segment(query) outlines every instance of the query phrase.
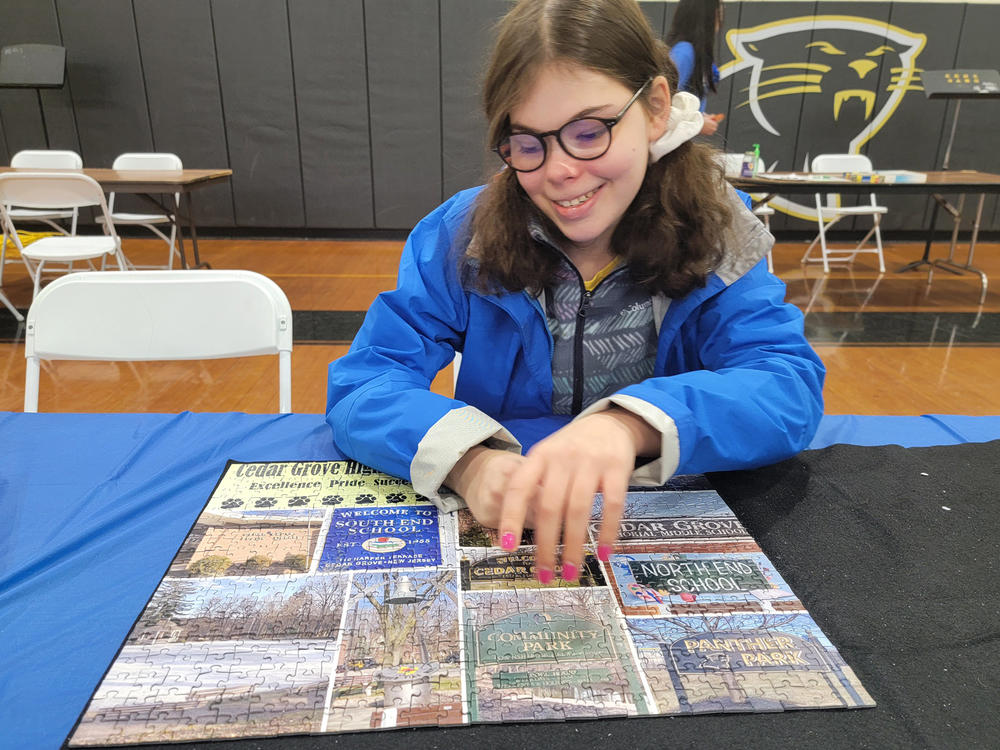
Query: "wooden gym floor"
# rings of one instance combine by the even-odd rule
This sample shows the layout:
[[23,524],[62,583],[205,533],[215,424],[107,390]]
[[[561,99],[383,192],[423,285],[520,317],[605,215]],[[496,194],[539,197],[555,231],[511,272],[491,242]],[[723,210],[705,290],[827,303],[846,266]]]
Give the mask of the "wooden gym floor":
[[[880,276],[871,256],[860,256],[850,268],[833,269],[825,279],[821,267],[799,265],[804,243],[780,243],[774,250],[775,271],[788,283],[788,298],[806,311],[806,331],[828,369],[825,393],[827,414],[910,415],[940,413],[977,415],[1000,414],[1000,390],[995,383],[1000,367],[1000,244],[983,243],[977,247],[975,262],[989,274],[993,285],[984,304],[979,306],[980,277],[937,270],[928,288],[926,268],[901,274],[894,271],[922,254],[922,243],[889,243],[886,251],[887,273]],[[301,413],[323,413],[327,364],[344,353],[369,303],[379,291],[393,287],[402,241],[372,241],[204,239],[200,244],[201,258],[216,268],[246,268],[266,274],[284,289],[294,310],[293,411]],[[121,363],[57,361],[43,363],[40,387],[40,412],[122,412],[237,411],[261,413],[277,411],[277,365],[274,356],[248,359],[157,363]],[[20,411],[23,403],[24,367],[23,333],[7,310],[0,306],[0,411]],[[31,283],[20,261],[5,265],[2,290],[22,312],[30,305]],[[166,247],[159,241],[125,238],[125,252],[136,265],[162,262]],[[449,369],[435,380],[434,390],[450,391]],[[931,253],[935,258],[947,249],[938,243]],[[960,245],[957,256],[964,259],[965,249]]]

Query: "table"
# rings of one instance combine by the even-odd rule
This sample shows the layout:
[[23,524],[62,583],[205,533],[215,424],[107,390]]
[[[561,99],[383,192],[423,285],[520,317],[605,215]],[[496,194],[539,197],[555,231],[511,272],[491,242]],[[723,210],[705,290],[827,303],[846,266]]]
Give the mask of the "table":
[[[0,173],[28,171],[80,171],[96,180],[105,191],[136,194],[158,210],[168,215],[177,226],[177,239],[183,268],[189,268],[184,246],[183,226],[186,222],[191,241],[195,267],[210,267],[200,260],[196,228],[192,208],[191,193],[198,189],[228,181],[233,173],[231,169],[185,169],[177,171],[153,170],[116,170],[108,168],[85,168],[81,170],[29,170],[0,167]],[[166,205],[154,196],[162,194],[174,196],[179,193],[181,197],[179,202],[175,196],[172,205]]]
[[727,176],[727,180],[736,187],[747,192],[769,193],[768,199],[777,194],[811,194],[824,191],[848,194],[866,194],[876,190],[890,190],[895,193],[968,193],[991,194],[1000,193],[1000,175],[969,170],[922,171],[926,176],[926,182],[898,182],[868,183],[836,180],[843,175],[831,174],[784,172],[763,173],[753,177]]
[[[940,267],[955,273],[969,272],[978,274],[981,279],[981,305],[985,300],[989,278],[982,270],[972,265],[986,195],[1000,193],[1000,175],[972,170],[938,170],[925,172],[926,182],[898,182],[868,183],[836,180],[843,175],[812,173],[779,172],[761,174],[755,177],[727,176],[727,180],[735,187],[750,193],[764,193],[765,197],[756,203],[765,203],[778,194],[814,194],[818,192],[835,192],[843,194],[866,194],[879,191],[900,194],[929,194],[953,217],[954,225],[948,257],[931,260],[929,256],[933,226],[932,220],[922,258],[903,267],[898,272],[912,270],[925,265],[929,266],[928,284],[932,280],[933,268]],[[972,227],[966,263],[956,263],[954,256],[966,193],[980,195]],[[943,193],[961,193],[958,207],[953,207],[942,197]]]
[[[242,741],[238,747],[437,747],[498,746],[595,747],[779,747],[995,747],[1000,740],[1000,720],[990,706],[1000,692],[998,558],[994,539],[1000,514],[995,491],[1000,442],[964,443],[1000,439],[1000,419],[930,415],[923,417],[826,417],[812,452],[758,471],[712,475],[713,482],[876,699],[877,709],[504,725]],[[226,460],[338,459],[322,415],[170,414],[0,414],[0,644],[0,747],[56,749],[66,736],[207,499]],[[853,437],[875,445],[879,434],[929,448],[822,446]]]

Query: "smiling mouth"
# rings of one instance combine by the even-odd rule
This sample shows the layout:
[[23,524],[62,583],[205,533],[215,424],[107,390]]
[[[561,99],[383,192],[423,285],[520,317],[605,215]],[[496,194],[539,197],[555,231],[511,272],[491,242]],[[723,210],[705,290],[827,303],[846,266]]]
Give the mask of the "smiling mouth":
[[597,192],[597,188],[587,193],[572,199],[563,201],[553,201],[558,205],[565,208],[570,208],[581,205],[590,199]]
[[865,119],[870,118],[875,104],[875,92],[869,90],[859,89],[847,89],[836,92],[834,99],[834,120],[838,120],[840,111],[842,104],[853,98],[859,98],[865,103]]

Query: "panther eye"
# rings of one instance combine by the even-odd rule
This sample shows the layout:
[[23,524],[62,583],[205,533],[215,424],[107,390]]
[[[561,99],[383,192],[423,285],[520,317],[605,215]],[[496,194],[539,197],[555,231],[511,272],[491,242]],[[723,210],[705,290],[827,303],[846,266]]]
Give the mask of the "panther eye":
[[823,53],[831,55],[845,55],[846,53],[836,47],[831,43],[826,41],[819,41],[810,43],[804,46],[807,48],[817,47]]
[[864,54],[867,57],[879,57],[887,53],[895,53],[896,51],[894,48],[886,45],[883,45],[875,49]]

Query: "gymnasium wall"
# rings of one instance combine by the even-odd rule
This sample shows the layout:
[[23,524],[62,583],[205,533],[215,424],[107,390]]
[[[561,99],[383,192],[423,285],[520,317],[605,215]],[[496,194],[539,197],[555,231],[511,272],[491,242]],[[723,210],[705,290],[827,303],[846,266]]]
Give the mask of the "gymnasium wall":
[[[406,229],[453,192],[479,183],[500,162],[484,148],[477,84],[494,23],[510,4],[504,0],[32,0],[0,0],[0,45],[39,43],[64,45],[68,54],[66,86],[40,91],[49,147],[77,149],[87,166],[107,166],[124,151],[173,151],[191,168],[231,167],[233,182],[197,193],[198,222],[204,228],[325,233],[334,230]],[[723,78],[707,109],[727,115],[717,138],[719,147],[737,152],[759,142],[765,163],[778,169],[801,169],[808,156],[827,151],[861,151],[880,168],[932,169],[941,167],[955,104],[925,98],[919,81],[921,69],[1000,68],[995,32],[1000,26],[1000,5],[995,2],[728,2],[717,55]],[[1000,100],[963,101],[950,166],[1000,172],[1000,154],[994,144]],[[0,88],[0,162],[21,149],[47,145],[36,91]],[[930,199],[918,196],[885,197],[891,211],[884,224],[888,230],[920,230],[930,221]],[[772,226],[777,230],[807,229],[808,207],[787,202]],[[643,9],[661,35],[668,28],[675,2],[642,2]],[[997,198],[987,198],[984,230],[1000,229]]]

